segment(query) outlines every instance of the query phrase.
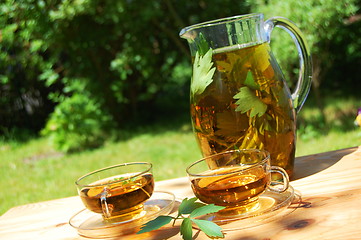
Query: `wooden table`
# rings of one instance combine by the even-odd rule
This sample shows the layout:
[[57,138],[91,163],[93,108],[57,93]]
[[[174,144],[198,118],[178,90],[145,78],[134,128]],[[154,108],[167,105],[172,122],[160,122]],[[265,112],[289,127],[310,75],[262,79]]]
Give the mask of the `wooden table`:
[[[270,239],[274,240],[279,239],[361,239],[361,147],[357,147],[296,158],[295,175],[291,185],[302,194],[302,202],[294,211],[271,222],[262,225],[241,230],[227,232],[225,239],[240,239],[245,240]],[[68,224],[69,218],[83,207],[79,198],[75,196],[66,198],[14,207],[0,217],[0,239],[35,239],[54,240],[87,239],[78,235],[76,230]],[[180,199],[193,196],[188,179],[184,177],[155,183],[157,190],[171,191]],[[181,239],[179,232],[179,227],[170,227],[140,235],[132,235],[124,236],[117,239]],[[208,239],[201,232],[196,239]]]

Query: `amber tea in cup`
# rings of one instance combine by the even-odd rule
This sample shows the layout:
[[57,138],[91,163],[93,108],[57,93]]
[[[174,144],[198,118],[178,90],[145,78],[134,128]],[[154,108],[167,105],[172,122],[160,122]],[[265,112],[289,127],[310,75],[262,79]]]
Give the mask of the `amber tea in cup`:
[[[251,212],[257,210],[259,206],[259,196],[267,190],[273,191],[281,193],[287,190],[289,185],[289,181],[288,176],[285,170],[276,166],[270,166],[270,156],[267,151],[252,149],[247,149],[243,150],[233,150],[209,156],[202,159],[190,165],[186,170],[190,179],[193,192],[200,201],[209,204],[213,204],[227,207],[218,213],[225,215],[238,215]],[[271,175],[273,172],[282,175],[281,182],[272,182]]]
[[96,213],[102,214],[103,218],[106,222],[116,222],[129,220],[144,214],[143,207],[143,203],[151,197],[154,189],[154,179],[152,173],[152,164],[144,162],[136,162],[134,163],[126,163],[112,166],[94,171],[79,178],[76,182],[79,195],[86,208]]

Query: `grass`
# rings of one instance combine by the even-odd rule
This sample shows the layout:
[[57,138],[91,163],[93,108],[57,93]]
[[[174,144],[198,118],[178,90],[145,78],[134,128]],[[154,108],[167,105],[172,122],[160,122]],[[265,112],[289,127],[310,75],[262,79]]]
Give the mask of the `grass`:
[[[136,129],[137,134],[130,134],[127,138],[120,141],[107,143],[101,148],[65,155],[56,151],[46,138],[35,138],[22,143],[15,140],[0,140],[0,173],[1,179],[0,184],[3,194],[0,195],[0,215],[13,206],[76,195],[76,188],[74,182],[78,177],[90,171],[107,166],[125,162],[138,161],[148,161],[154,164],[154,173],[156,181],[185,176],[185,167],[193,161],[201,156],[188,121],[184,121],[184,123],[173,127],[166,126],[159,123],[154,126]],[[299,116],[299,126],[296,156],[300,156],[361,145],[361,128],[357,128],[353,123],[357,109],[361,104],[360,99],[329,100],[325,109],[326,117],[326,124],[321,122],[319,113],[312,102],[302,110]]]
[[56,152],[46,138],[42,138],[34,139],[24,144],[8,143],[4,143],[0,149],[0,173],[1,177],[0,188],[7,189],[0,196],[0,215],[13,206],[28,203],[76,195],[75,180],[82,175],[90,171],[107,166],[125,162],[142,161],[153,162],[153,169],[156,181],[178,177],[185,176],[185,167],[193,161],[201,156],[195,141],[189,125],[183,129],[165,130],[156,134],[149,130],[130,138],[125,141],[113,142],[109,142],[102,148],[66,155]]

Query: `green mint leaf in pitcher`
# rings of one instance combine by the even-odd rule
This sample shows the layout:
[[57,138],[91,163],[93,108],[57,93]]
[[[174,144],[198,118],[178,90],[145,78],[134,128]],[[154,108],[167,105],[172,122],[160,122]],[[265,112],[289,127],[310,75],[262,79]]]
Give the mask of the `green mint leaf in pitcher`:
[[255,82],[251,71],[248,71],[247,76],[244,82],[244,86],[245,85],[251,88],[252,89],[257,90],[259,89],[259,85]]
[[205,205],[201,207],[199,207],[195,209],[191,212],[190,217],[193,218],[204,215],[211,213],[214,213],[219,211],[225,208],[226,207],[219,206],[212,204],[208,204],[210,205]]
[[265,113],[267,109],[267,105],[263,102],[256,96],[255,91],[259,89],[259,85],[256,83],[254,79],[251,71],[248,71],[247,76],[244,82],[245,86],[240,88],[239,91],[233,98],[238,100],[236,101],[237,107],[235,111],[239,111],[242,113],[244,113],[251,110],[250,115],[251,118],[257,115],[260,117]]
[[191,82],[191,94],[193,95],[198,94],[202,94],[209,84],[211,84],[213,80],[213,76],[216,69],[215,67],[212,68],[213,64],[212,59],[212,50],[210,47],[209,50],[202,56],[197,50],[195,57],[193,65],[193,74]]
[[265,113],[267,109],[267,105],[260,100],[256,95],[254,91],[259,90],[259,86],[255,81],[254,79],[251,71],[248,71],[247,76],[244,82],[245,87],[241,87],[239,91],[233,98],[238,100],[236,101],[237,107],[235,111],[239,111],[242,113],[244,113],[251,110],[250,115],[251,118],[257,115],[260,117]]
[[200,33],[198,37],[199,38],[196,38],[195,42],[200,55],[202,56],[206,54],[210,48],[208,43],[203,34],[204,33]]
[[238,99],[236,102],[237,106],[236,111],[241,111],[239,112],[244,113],[251,110],[250,115],[251,118],[257,115],[260,117],[265,113],[267,109],[267,105],[261,101],[249,87],[245,86],[240,88],[238,93],[232,98],[237,99]]

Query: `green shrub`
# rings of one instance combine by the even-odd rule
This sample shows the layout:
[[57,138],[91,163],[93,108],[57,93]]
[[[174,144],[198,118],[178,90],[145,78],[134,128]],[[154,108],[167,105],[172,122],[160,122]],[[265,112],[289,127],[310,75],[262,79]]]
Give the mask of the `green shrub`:
[[[347,58],[338,53],[334,59],[339,62],[346,58],[345,66],[357,66],[347,70],[348,76],[352,75],[352,69],[359,69],[356,63],[360,56],[358,37],[359,30],[355,27],[345,27],[344,19],[357,10],[355,4],[356,0],[343,1],[323,0],[319,2],[315,0],[299,1],[294,0],[276,1],[239,1],[225,0],[203,1],[169,0],[159,1],[137,0],[131,1],[115,0],[111,1],[93,0],[74,1],[70,0],[55,1],[35,0],[2,0],[0,5],[0,135],[12,128],[29,128],[38,131],[46,125],[43,134],[51,136],[60,148],[67,151],[101,144],[111,128],[121,129],[128,123],[136,123],[147,124],[160,115],[165,118],[178,112],[188,112],[188,96],[191,71],[189,51],[186,41],[179,38],[178,33],[183,27],[200,22],[257,11],[265,12],[266,17],[280,15],[290,18],[302,29],[324,64],[328,64],[332,45],[327,45],[331,40],[336,42],[340,53],[347,52]],[[283,41],[272,49],[281,50],[277,56],[287,75],[296,75],[297,55],[290,57],[290,51],[294,49],[292,43],[286,48]],[[347,76],[332,78],[332,74],[326,81],[345,86],[342,82]],[[352,84],[348,84],[349,88],[354,89]]]
[[103,144],[105,140],[109,137],[110,131],[114,128],[112,118],[101,106],[101,104],[93,99],[89,93],[83,90],[82,92],[79,91],[74,93],[71,97],[66,98],[58,104],[54,112],[50,116],[45,127],[42,132],[42,135],[49,136],[57,149],[67,152],[72,151],[76,151],[99,146]]
[[[135,122],[146,123],[153,118],[155,113],[165,113],[163,103],[182,103],[172,107],[172,111],[182,111],[183,102],[188,103],[188,87],[190,79],[189,68],[190,57],[186,41],[179,38],[178,34],[182,27],[198,22],[247,12],[249,8],[249,1],[242,1],[236,4],[230,0],[216,0],[211,3],[200,1],[153,1],[143,0],[129,1],[117,0],[111,1],[91,0],[71,1],[51,1],[5,0],[0,3],[0,50],[0,89],[4,94],[0,94],[0,129],[13,127],[15,118],[25,127],[33,128],[29,123],[37,123],[37,130],[43,127],[48,114],[53,111],[54,105],[59,108],[50,119],[51,121],[67,108],[70,102],[79,102],[80,93],[86,92],[89,99],[97,103],[97,108],[109,115],[117,128],[121,128],[126,123]],[[71,118],[63,113],[62,120],[70,122],[86,116],[80,108],[76,111],[72,110]],[[40,104],[31,106],[40,110],[36,114],[19,114],[26,112],[27,106],[34,101]],[[75,81],[82,82],[84,89],[70,90]],[[64,126],[62,131],[74,131]]]

